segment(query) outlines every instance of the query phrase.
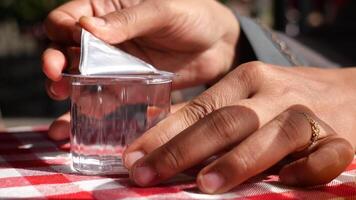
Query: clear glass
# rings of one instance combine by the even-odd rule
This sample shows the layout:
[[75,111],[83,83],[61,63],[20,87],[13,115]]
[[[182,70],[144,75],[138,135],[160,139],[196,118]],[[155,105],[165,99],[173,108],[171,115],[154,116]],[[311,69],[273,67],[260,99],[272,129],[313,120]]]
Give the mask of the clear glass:
[[162,74],[160,75],[141,75],[101,76],[90,76],[70,75],[71,85],[71,147],[72,167],[80,173],[97,175],[102,174],[108,174],[127,173],[127,171],[123,166],[121,155],[126,146],[165,117],[170,111],[171,98],[170,94],[171,90],[171,80],[172,76],[169,74]]

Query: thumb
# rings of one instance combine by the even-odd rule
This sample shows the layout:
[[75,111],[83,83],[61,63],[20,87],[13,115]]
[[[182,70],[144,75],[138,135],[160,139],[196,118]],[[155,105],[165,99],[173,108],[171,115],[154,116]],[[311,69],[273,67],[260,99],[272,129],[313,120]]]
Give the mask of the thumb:
[[169,12],[165,11],[163,4],[158,6],[152,1],[147,1],[142,3],[135,6],[116,11],[103,16],[97,17],[87,17],[85,16],[80,18],[79,23],[81,27],[87,30],[93,34],[97,37],[109,43],[114,44],[120,43],[127,40],[155,32],[165,27],[168,22],[170,21],[169,16]]

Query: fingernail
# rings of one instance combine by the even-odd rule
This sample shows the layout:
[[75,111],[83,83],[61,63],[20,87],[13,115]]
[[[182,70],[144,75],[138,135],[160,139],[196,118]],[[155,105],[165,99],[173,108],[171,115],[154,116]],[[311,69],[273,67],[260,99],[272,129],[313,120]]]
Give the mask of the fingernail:
[[140,167],[136,167],[133,172],[133,178],[134,180],[138,185],[145,186],[152,182],[155,178],[157,174],[151,167],[147,166],[138,166]]
[[135,152],[128,153],[124,158],[124,164],[126,168],[131,168],[131,167],[136,161],[145,156],[145,153],[141,151],[133,151]]
[[102,18],[96,17],[89,17],[83,16],[85,17],[81,17],[80,21],[93,24],[97,26],[104,26],[106,25],[106,21]]
[[223,185],[225,183],[225,179],[219,173],[215,172],[209,172],[201,177],[200,182],[202,189],[208,193],[213,193],[220,189]]

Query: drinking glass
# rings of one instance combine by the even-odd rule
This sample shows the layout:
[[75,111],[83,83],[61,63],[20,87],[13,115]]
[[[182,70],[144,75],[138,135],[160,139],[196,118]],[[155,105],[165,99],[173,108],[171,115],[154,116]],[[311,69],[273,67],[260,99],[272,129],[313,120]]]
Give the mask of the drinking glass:
[[140,75],[104,75],[88,76],[68,74],[64,76],[70,79],[71,87],[71,132],[70,136],[71,148],[72,167],[77,171],[84,174],[100,175],[105,174],[127,173],[122,161],[122,153],[127,146],[134,140],[165,117],[170,111],[172,74],[168,73],[160,73],[162,74]]

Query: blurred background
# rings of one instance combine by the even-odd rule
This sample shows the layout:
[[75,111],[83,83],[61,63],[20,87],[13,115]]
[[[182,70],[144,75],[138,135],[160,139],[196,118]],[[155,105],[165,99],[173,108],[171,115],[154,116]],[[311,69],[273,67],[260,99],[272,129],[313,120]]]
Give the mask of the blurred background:
[[[50,10],[65,2],[65,0],[0,0],[0,105],[2,120],[0,126],[7,127],[48,123],[55,117],[65,112],[69,105],[67,101],[57,102],[48,98],[44,89],[45,76],[41,73],[41,53],[48,44],[42,25],[43,20]],[[331,60],[344,66],[356,66],[356,43],[355,39],[356,29],[356,1],[348,0],[221,0],[230,7],[237,10],[240,14],[258,18],[264,23],[273,29],[282,32],[316,50]]]

